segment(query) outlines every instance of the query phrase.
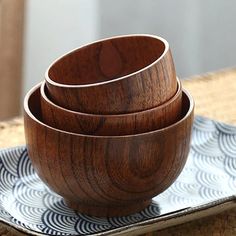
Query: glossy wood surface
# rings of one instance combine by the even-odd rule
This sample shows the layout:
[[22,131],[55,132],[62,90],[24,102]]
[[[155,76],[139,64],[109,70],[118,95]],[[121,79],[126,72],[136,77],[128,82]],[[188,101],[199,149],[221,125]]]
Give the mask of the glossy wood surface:
[[57,60],[50,66],[45,75],[47,85],[49,93],[54,103],[68,109],[76,111],[94,114],[119,114],[135,112],[153,108],[169,100],[176,93],[177,85],[175,69],[169,45],[164,39],[155,36],[143,35],[132,35],[128,36],[123,36],[102,40],[86,46],[77,49],[65,55]]
[[105,216],[114,216],[131,214],[142,209],[149,204],[151,198],[160,193],[170,186],[180,173],[185,163],[189,150],[191,131],[193,120],[193,110],[194,106],[193,101],[185,90],[183,94],[183,101],[182,118],[173,125],[162,129],[138,135],[118,136],[100,136],[82,135],[61,131],[47,126],[41,122],[40,91],[39,86],[35,86],[27,95],[24,102],[25,134],[28,151],[34,167],[41,179],[53,190],[65,198],[67,204],[82,212],[90,215]]
[[45,82],[42,83],[41,88],[41,95],[42,117],[43,122],[53,127],[66,131],[83,134],[100,135],[115,135],[136,134],[154,130],[162,128],[174,123],[180,118],[182,109],[182,88],[181,83],[178,79],[178,89],[174,97],[167,102],[155,108],[140,112],[126,114],[114,115],[97,115],[71,111],[58,106],[51,102]]

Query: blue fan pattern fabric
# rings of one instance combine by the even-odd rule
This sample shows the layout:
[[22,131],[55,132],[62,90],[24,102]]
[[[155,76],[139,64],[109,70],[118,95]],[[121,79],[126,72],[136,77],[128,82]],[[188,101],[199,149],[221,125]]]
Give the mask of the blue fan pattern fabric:
[[201,205],[221,198],[230,196],[235,194],[236,186],[236,127],[229,125],[217,122],[201,117],[196,117],[194,123],[191,148],[187,162],[181,174],[178,178],[166,191],[154,198],[151,205],[141,212],[129,216],[123,217],[101,218],[89,216],[75,212],[67,207],[64,203],[62,198],[53,192],[44,185],[35,172],[28,157],[26,147],[17,147],[0,151],[0,220],[33,231],[46,234],[57,235],[89,235],[114,229],[129,225],[138,222],[142,222],[148,219],[158,217],[162,215],[186,208]]

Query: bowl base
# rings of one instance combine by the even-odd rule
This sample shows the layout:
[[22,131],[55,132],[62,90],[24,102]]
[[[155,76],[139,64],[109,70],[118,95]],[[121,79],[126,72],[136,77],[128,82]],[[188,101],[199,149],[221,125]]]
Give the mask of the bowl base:
[[79,212],[80,213],[86,214],[91,216],[104,217],[111,217],[124,216],[132,214],[139,212],[144,209],[149,205],[150,205],[152,200],[141,201],[136,202],[133,204],[124,205],[118,206],[117,205],[111,206],[91,205],[86,204],[79,202],[74,202],[64,199],[67,206]]

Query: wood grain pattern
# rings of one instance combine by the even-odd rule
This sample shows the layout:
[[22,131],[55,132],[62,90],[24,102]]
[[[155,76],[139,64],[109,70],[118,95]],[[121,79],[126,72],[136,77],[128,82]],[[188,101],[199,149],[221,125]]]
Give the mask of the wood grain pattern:
[[175,69],[170,49],[168,43],[163,39],[153,36],[141,35],[116,37],[100,41],[77,49],[60,58],[51,65],[45,75],[48,90],[53,102],[62,107],[76,111],[94,114],[121,114],[135,112],[153,108],[169,100],[176,92],[177,86]]
[[181,120],[166,128],[138,135],[118,136],[96,136],[82,135],[60,131],[45,125],[41,122],[40,95],[39,84],[26,95],[24,106],[25,110],[25,132],[28,151],[34,167],[41,178],[45,182],[56,192],[65,198],[69,205],[82,212],[92,215],[102,216],[125,215],[138,211],[142,209],[149,204],[152,197],[163,191],[170,186],[180,173],[185,163],[188,154],[193,118],[193,100],[185,90],[183,94],[183,112]]
[[42,117],[43,122],[52,127],[71,132],[83,134],[98,135],[110,135],[117,136],[115,135],[137,134],[162,128],[171,125],[180,119],[182,108],[182,87],[180,82],[178,79],[178,89],[175,95],[169,101],[157,107],[144,111],[133,113],[114,115],[97,115],[71,111],[58,106],[51,102],[45,83],[44,81],[41,86],[41,95]]
[[24,12],[24,0],[1,0],[0,3],[0,119],[6,119],[20,114],[20,102],[21,92],[22,74],[21,76],[22,68],[22,48]]

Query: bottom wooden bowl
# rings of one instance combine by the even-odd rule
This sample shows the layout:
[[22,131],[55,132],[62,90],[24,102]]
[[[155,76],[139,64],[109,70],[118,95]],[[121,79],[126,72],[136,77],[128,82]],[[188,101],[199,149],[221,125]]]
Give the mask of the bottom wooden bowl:
[[131,214],[144,209],[150,202],[153,197],[166,189],[173,183],[180,173],[183,168],[186,161],[190,146],[191,128],[192,130],[194,103],[192,97],[185,91],[183,91],[183,106],[181,119],[174,124],[162,129],[136,135],[116,136],[101,136],[81,135],[58,130],[44,124],[41,120],[40,93],[39,84],[26,95],[24,102],[25,135],[29,156],[36,171],[41,179],[54,191],[63,197],[66,203],[74,209],[87,214],[97,216],[118,216]]

